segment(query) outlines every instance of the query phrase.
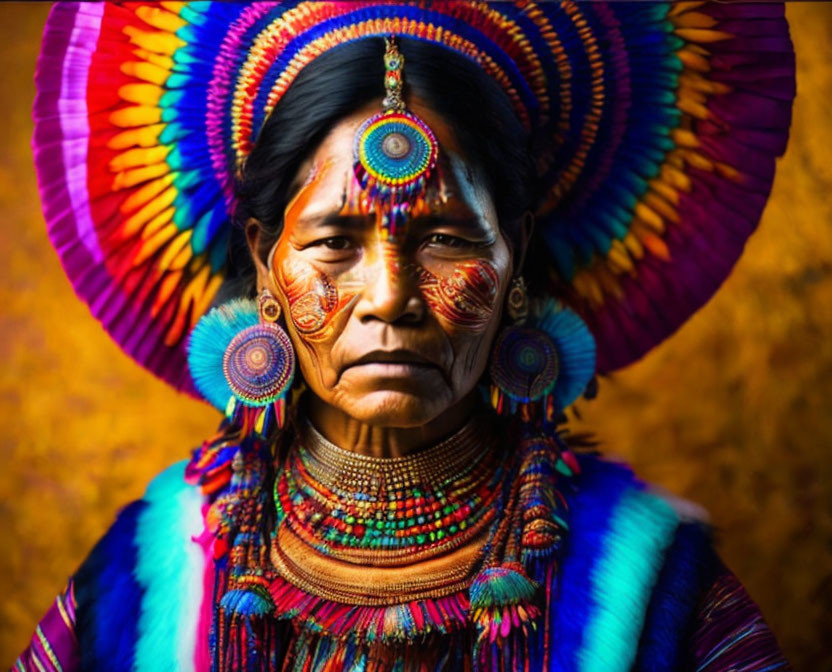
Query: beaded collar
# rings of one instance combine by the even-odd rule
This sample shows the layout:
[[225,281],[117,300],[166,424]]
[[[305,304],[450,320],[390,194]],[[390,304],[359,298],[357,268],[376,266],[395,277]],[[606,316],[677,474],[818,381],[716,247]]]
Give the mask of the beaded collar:
[[[480,669],[490,669],[499,656],[527,662],[537,646],[533,634],[541,632],[544,596],[539,589],[550,585],[568,523],[566,501],[559,490],[579,468],[561,433],[511,426],[499,428],[497,417],[487,413],[478,415],[457,434],[435,446],[398,459],[371,458],[340,449],[324,439],[315,430],[294,418],[291,432],[272,445],[257,434],[243,434],[228,426],[196,452],[187,476],[211,499],[206,520],[214,536],[216,611],[211,633],[216,637],[220,668],[228,661],[239,665],[257,650],[276,655],[290,628],[298,635],[297,661],[328,661],[339,641],[349,645],[339,650],[346,670],[377,654],[407,658],[435,636],[449,637],[436,651],[469,651]],[[273,527],[266,506],[276,505],[277,525]],[[437,670],[443,666],[428,663],[420,669]]]
[[453,436],[429,448],[396,458],[376,458],[348,451],[328,441],[308,423],[290,451],[275,490],[278,523],[271,554],[274,567],[285,580],[308,594],[342,603],[377,606],[426,598],[437,598],[466,589],[479,558],[490,524],[498,513],[494,504],[501,492],[508,457],[498,449],[498,433],[481,419],[469,422]]

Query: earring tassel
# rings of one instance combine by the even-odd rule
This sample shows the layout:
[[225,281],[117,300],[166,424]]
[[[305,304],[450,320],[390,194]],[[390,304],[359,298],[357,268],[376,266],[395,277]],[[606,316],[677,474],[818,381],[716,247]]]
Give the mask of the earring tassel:
[[284,396],[282,396],[273,402],[273,407],[274,415],[278,428],[283,428],[285,423],[286,400]]

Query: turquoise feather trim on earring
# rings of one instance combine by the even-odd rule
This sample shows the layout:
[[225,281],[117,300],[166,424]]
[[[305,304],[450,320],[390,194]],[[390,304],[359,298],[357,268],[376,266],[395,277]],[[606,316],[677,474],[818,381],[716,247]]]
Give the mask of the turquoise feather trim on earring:
[[522,278],[515,278],[509,289],[506,309],[513,324],[502,331],[495,342],[490,367],[492,404],[499,413],[512,418],[514,431],[520,438],[520,448],[515,459],[513,487],[502,506],[508,522],[502,537],[496,529],[486,544],[482,568],[474,578],[469,591],[471,613],[478,634],[474,650],[475,662],[480,669],[493,669],[495,650],[521,650],[528,645],[530,631],[540,626],[538,595],[541,586],[551,585],[551,575],[557,565],[556,557],[569,530],[567,504],[559,489],[566,479],[579,472],[579,464],[556,429],[563,410],[583,392],[595,373],[595,342],[587,327],[577,315],[551,299],[531,304]]
[[489,371],[491,378],[491,402],[498,413],[506,415],[520,414],[526,422],[537,419],[548,425],[556,423],[559,414],[583,393],[595,373],[595,341],[588,328],[578,315],[551,298],[542,299],[530,309],[523,278],[515,278],[508,293],[507,310],[514,323],[499,334],[495,342]]
[[286,396],[293,382],[295,370],[295,354],[289,337],[277,323],[281,313],[279,304],[269,291],[264,289],[257,302],[246,299],[236,299],[215,308],[201,318],[192,332],[188,345],[188,366],[195,385],[202,395],[247,432],[252,430],[263,436],[267,434],[273,420],[281,428],[285,419]]

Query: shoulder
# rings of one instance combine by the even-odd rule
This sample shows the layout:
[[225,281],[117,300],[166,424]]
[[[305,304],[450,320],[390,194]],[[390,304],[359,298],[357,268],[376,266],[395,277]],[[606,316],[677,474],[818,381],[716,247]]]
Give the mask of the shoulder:
[[553,625],[562,643],[556,654],[567,669],[581,661],[590,667],[604,670],[663,669],[653,661],[679,661],[683,653],[684,639],[702,591],[712,574],[715,558],[712,550],[710,529],[703,511],[695,505],[662,492],[639,480],[627,466],[595,456],[580,456],[580,471],[569,492],[564,493],[569,508],[570,534],[558,577],[557,598],[553,603]]
[[[158,475],[149,485],[142,499],[132,502],[121,511],[113,524],[96,545],[74,576],[77,617],[76,625],[81,651],[83,669],[160,669],[152,665],[166,645],[170,649],[176,640],[195,638],[195,632],[189,632],[200,616],[195,612],[205,591],[205,576],[208,565],[205,526],[203,512],[205,501],[199,488],[186,483],[184,461],[173,465]],[[175,660],[181,653],[172,649],[167,655]]]

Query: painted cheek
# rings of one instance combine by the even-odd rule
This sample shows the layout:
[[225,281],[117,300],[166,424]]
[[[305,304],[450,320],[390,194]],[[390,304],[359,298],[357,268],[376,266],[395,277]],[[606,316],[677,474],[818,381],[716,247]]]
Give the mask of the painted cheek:
[[289,315],[298,334],[307,341],[325,341],[331,339],[337,329],[337,316],[351,304],[357,293],[350,283],[345,283],[349,286],[339,288],[339,284],[328,275],[318,271],[305,262],[287,262],[280,267],[279,283],[287,300]]
[[453,325],[470,331],[483,331],[489,323],[497,303],[499,292],[499,276],[491,263],[485,260],[476,260],[459,263],[449,275],[437,275],[423,267],[418,269],[419,286],[427,304],[434,313]]
[[288,312],[295,328],[301,337],[308,341],[326,341],[334,335],[334,319],[355,297],[355,291],[340,291],[335,281],[328,275],[319,271],[308,262],[292,258],[292,251],[288,242],[299,217],[331,167],[331,162],[326,162],[313,170],[309,178],[286,209],[283,235],[274,255],[275,280],[282,290],[288,305]]

